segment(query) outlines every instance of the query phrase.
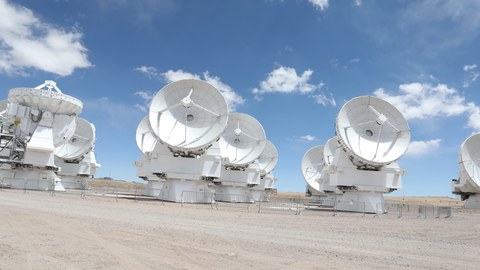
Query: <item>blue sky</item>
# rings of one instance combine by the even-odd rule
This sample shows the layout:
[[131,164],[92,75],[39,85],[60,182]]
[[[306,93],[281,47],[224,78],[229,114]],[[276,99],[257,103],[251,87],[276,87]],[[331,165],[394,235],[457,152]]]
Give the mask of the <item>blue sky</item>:
[[252,115],[262,123],[268,138],[276,145],[280,156],[275,172],[278,189],[282,191],[304,191],[305,184],[301,172],[301,161],[305,152],[313,146],[323,144],[334,135],[335,116],[345,102],[359,95],[376,95],[394,104],[407,117],[411,130],[412,142],[407,153],[398,162],[408,172],[404,179],[404,188],[391,195],[451,195],[450,182],[459,175],[457,157],[460,144],[470,135],[480,131],[479,55],[480,1],[472,0],[419,1],[313,0],[176,1],[172,0],[100,0],[12,1],[0,0],[0,87],[0,99],[6,99],[9,89],[16,87],[35,87],[47,79],[54,79],[62,91],[84,101],[84,110],[80,116],[95,124],[97,131],[96,156],[102,167],[96,174],[138,182],[133,164],[141,156],[135,141],[136,126],[146,114],[150,98],[167,83],[181,78],[194,77],[206,80],[220,88],[226,97],[232,110]]

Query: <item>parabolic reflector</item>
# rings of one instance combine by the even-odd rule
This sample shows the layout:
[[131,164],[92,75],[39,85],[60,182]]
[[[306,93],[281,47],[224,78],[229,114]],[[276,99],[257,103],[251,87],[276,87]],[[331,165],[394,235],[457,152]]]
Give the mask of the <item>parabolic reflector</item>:
[[463,167],[470,178],[474,183],[477,187],[480,187],[480,134],[475,134],[466,139],[461,146],[460,155],[460,163]]
[[141,121],[137,127],[136,134],[136,139],[137,145],[142,153],[152,152],[156,145],[158,141],[156,136],[151,128],[148,115],[141,120]]
[[272,171],[275,167],[278,161],[278,153],[276,148],[273,143],[268,140],[266,142],[265,149],[262,153],[258,159],[259,165],[260,170],[262,175],[265,175]]
[[340,147],[336,137],[332,137],[334,138],[330,138],[326,143],[323,150],[323,156],[325,165],[332,165],[336,150]]
[[358,166],[370,166],[379,167],[390,163],[400,158],[406,152],[410,139],[410,130],[407,122],[401,113],[391,104],[379,98],[367,96],[361,96],[348,101],[341,109],[337,116],[336,123],[336,134],[339,142],[344,149],[352,159],[353,163]]
[[249,115],[241,113],[231,113],[228,118],[228,122],[224,133],[220,139],[219,144],[222,157],[226,159],[225,163],[229,165],[238,165],[240,166],[248,164],[256,160],[261,155],[265,148],[266,142],[266,134],[261,124],[256,119]]
[[93,147],[95,143],[95,128],[92,124],[85,120],[81,118],[77,117],[76,121],[77,125],[75,131],[73,135],[68,141],[61,145],[55,148],[55,155],[64,160],[69,161],[77,161],[82,159],[84,155],[88,153]]
[[66,143],[74,134],[77,126],[76,121],[76,116],[72,116],[58,114],[54,116],[54,120],[52,126],[53,139],[53,143],[55,147],[61,146],[61,145]]
[[322,169],[324,168],[325,164],[323,156],[324,146],[320,145],[321,146],[316,146],[308,150],[305,154],[302,160],[302,173],[304,178],[308,185],[317,191],[322,192],[324,191],[320,189],[320,182],[317,180],[320,180],[322,176]]
[[150,107],[149,118],[151,127],[153,131],[161,141],[169,145],[173,151],[189,151],[202,150],[220,137],[227,123],[228,115],[228,109],[226,101],[224,97],[220,91],[209,83],[195,79],[188,79],[174,82],[167,85],[158,92],[153,99]]
[[[73,97],[64,94],[58,89],[53,81],[46,81],[45,83],[35,88],[14,88],[9,91],[8,98],[8,102],[15,103],[33,108],[36,108],[42,111],[48,111],[56,114],[77,115],[81,113],[83,108],[83,105],[81,101]],[[48,89],[41,89],[46,88]]]

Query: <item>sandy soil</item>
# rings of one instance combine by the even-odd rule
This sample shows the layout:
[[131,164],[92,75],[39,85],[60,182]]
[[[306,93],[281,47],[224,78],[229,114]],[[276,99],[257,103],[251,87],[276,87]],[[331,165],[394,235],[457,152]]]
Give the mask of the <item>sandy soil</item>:
[[54,197],[45,192],[30,192],[3,190],[0,194],[0,269],[400,269],[480,269],[480,211],[455,210],[453,218],[429,219],[404,218],[400,219],[387,215],[378,217],[347,213],[334,216],[329,211],[306,211],[299,215],[282,212],[259,213],[239,207],[221,207],[217,211],[205,205],[185,205],[147,201],[136,202],[132,200],[101,197],[89,197],[82,199],[76,195],[58,194]]

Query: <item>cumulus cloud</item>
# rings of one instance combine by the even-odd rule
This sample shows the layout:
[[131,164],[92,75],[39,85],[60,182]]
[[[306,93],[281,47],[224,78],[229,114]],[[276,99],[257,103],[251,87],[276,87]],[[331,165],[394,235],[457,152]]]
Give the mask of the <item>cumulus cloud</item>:
[[477,65],[476,64],[472,64],[470,65],[464,65],[463,69],[466,73],[466,78],[464,79],[463,86],[464,88],[468,88],[471,84],[472,83],[476,81],[480,75],[480,73],[477,69]]
[[27,75],[30,68],[36,69],[62,76],[67,76],[72,74],[76,68],[87,68],[92,66],[87,57],[87,49],[81,44],[82,33],[77,30],[73,29],[69,31],[54,26],[42,21],[34,15],[32,11],[24,7],[12,4],[4,0],[0,0],[0,72],[12,75]]
[[473,106],[469,111],[468,122],[468,126],[472,128],[477,132],[480,132],[480,108],[476,106]]
[[384,91],[384,89],[377,89],[374,93],[374,95],[391,103],[399,109],[407,119],[424,119],[429,117],[444,116],[455,116],[465,113],[473,105],[465,103],[465,98],[459,95],[457,91],[453,88],[449,88],[446,84],[440,84],[434,85],[418,83],[411,83],[399,85],[400,95],[392,95]]
[[325,10],[329,5],[329,0],[308,0],[315,8],[321,11]]
[[405,155],[412,156],[418,156],[427,154],[432,152],[436,150],[440,147],[441,139],[432,139],[434,140],[422,141],[413,141],[409,144],[408,149]]
[[316,137],[312,135],[306,134],[308,135],[300,136],[299,141],[306,142],[312,142],[316,140]]
[[[178,70],[169,70],[165,72],[161,73],[157,69],[153,67],[141,66],[134,70],[145,74],[151,78],[162,79],[166,82],[169,83],[180,80],[187,79],[201,79],[211,84],[217,88],[222,93],[226,100],[231,111],[235,111],[238,105],[244,104],[245,99],[236,93],[234,89],[230,86],[221,81],[220,77],[210,75],[208,71],[203,72],[201,76],[197,74],[186,72],[180,69]],[[143,92],[138,92],[135,94],[143,98],[146,96]],[[147,98],[153,99],[153,95]],[[137,107],[140,109],[142,107]],[[147,103],[150,104],[150,101]]]
[[169,70],[165,72],[160,74],[163,79],[168,83],[170,83],[178,80],[189,79],[200,79],[200,77],[199,75],[186,72],[180,69],[178,70]]
[[259,87],[252,90],[253,93],[258,95],[260,94],[276,92],[287,93],[292,93],[297,92],[303,94],[313,92],[319,87],[308,83],[313,73],[313,71],[309,69],[305,71],[299,76],[294,68],[281,66],[271,72],[270,72],[265,80],[261,82]]
[[331,105],[335,106],[336,103],[331,93],[329,97],[323,93],[316,94],[315,91],[325,86],[325,83],[321,82],[316,85],[309,83],[310,82],[313,71],[309,69],[304,71],[301,75],[297,74],[296,68],[280,66],[269,73],[266,79],[261,82],[260,83],[259,87],[252,89],[252,93],[255,94],[255,100],[261,100],[263,94],[272,93],[293,93],[308,94],[319,104],[324,105]]
[[472,102],[466,102],[464,97],[458,93],[457,89],[451,88],[444,84],[439,84],[435,85],[418,83],[412,83],[408,84],[403,84],[399,86],[400,94],[396,95],[387,93],[384,89],[378,89],[374,91],[374,95],[387,101],[393,105],[408,119],[424,119],[434,117],[448,117],[466,114],[469,120],[467,125],[477,131],[480,130],[480,108]]
[[362,4],[362,0],[355,0],[355,5],[357,6],[361,6]]

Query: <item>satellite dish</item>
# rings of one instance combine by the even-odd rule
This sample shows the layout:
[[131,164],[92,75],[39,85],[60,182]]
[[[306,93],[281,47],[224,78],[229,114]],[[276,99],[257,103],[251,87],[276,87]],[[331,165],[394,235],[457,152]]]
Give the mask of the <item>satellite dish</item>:
[[218,139],[224,130],[227,123],[228,115],[228,109],[226,100],[220,91],[209,83],[195,79],[188,79],[174,82],[161,89],[155,96],[150,107],[149,118],[152,130],[161,141],[169,145],[172,151],[204,151],[210,144]]
[[52,123],[53,143],[55,147],[60,146],[68,141],[73,136],[77,126],[76,121],[76,116],[62,115],[59,114],[54,116],[53,125]]
[[406,152],[410,139],[410,130],[407,122],[400,112],[391,104],[379,98],[367,96],[360,96],[349,101],[343,106],[338,114],[336,122],[336,135],[341,146],[347,153],[350,157],[353,163],[358,166],[379,167],[390,163],[400,158]]
[[265,148],[266,144],[266,136],[263,127],[256,119],[249,115],[241,113],[231,113],[228,118],[228,122],[223,135],[220,139],[219,143],[221,155],[226,159],[226,164],[231,165],[240,165],[238,166],[246,165],[253,162],[261,155]]
[[265,149],[258,159],[259,165],[259,167],[261,171],[262,176],[267,174],[271,172],[275,167],[278,161],[278,153],[273,143],[268,140],[266,142]]
[[77,126],[73,135],[67,142],[55,148],[55,155],[64,160],[69,161],[77,161],[82,159],[93,147],[95,143],[95,128],[92,124],[85,120],[81,118],[76,118]]
[[326,143],[323,150],[323,158],[326,166],[331,165],[332,165],[336,150],[340,147],[340,146],[336,137],[332,137],[334,138],[330,138]]
[[465,140],[461,146],[460,155],[460,163],[470,179],[475,183],[477,187],[480,187],[480,134],[476,134],[469,137]]
[[322,176],[322,170],[325,165],[324,156],[323,151],[324,153],[324,145],[319,145],[321,146],[316,146],[308,150],[305,154],[302,160],[302,173],[306,182],[307,182],[308,186],[312,188],[317,191],[323,192],[320,187],[320,182],[318,181]]
[[136,139],[137,145],[142,153],[152,152],[156,145],[158,141],[157,138],[155,134],[151,128],[148,115],[142,119],[137,128],[136,133]]
[[9,91],[8,100],[10,102],[38,109],[42,111],[48,111],[57,114],[76,115],[80,114],[83,108],[83,105],[81,101],[68,95],[63,94],[53,81],[45,81],[45,83],[34,88],[14,88]]

